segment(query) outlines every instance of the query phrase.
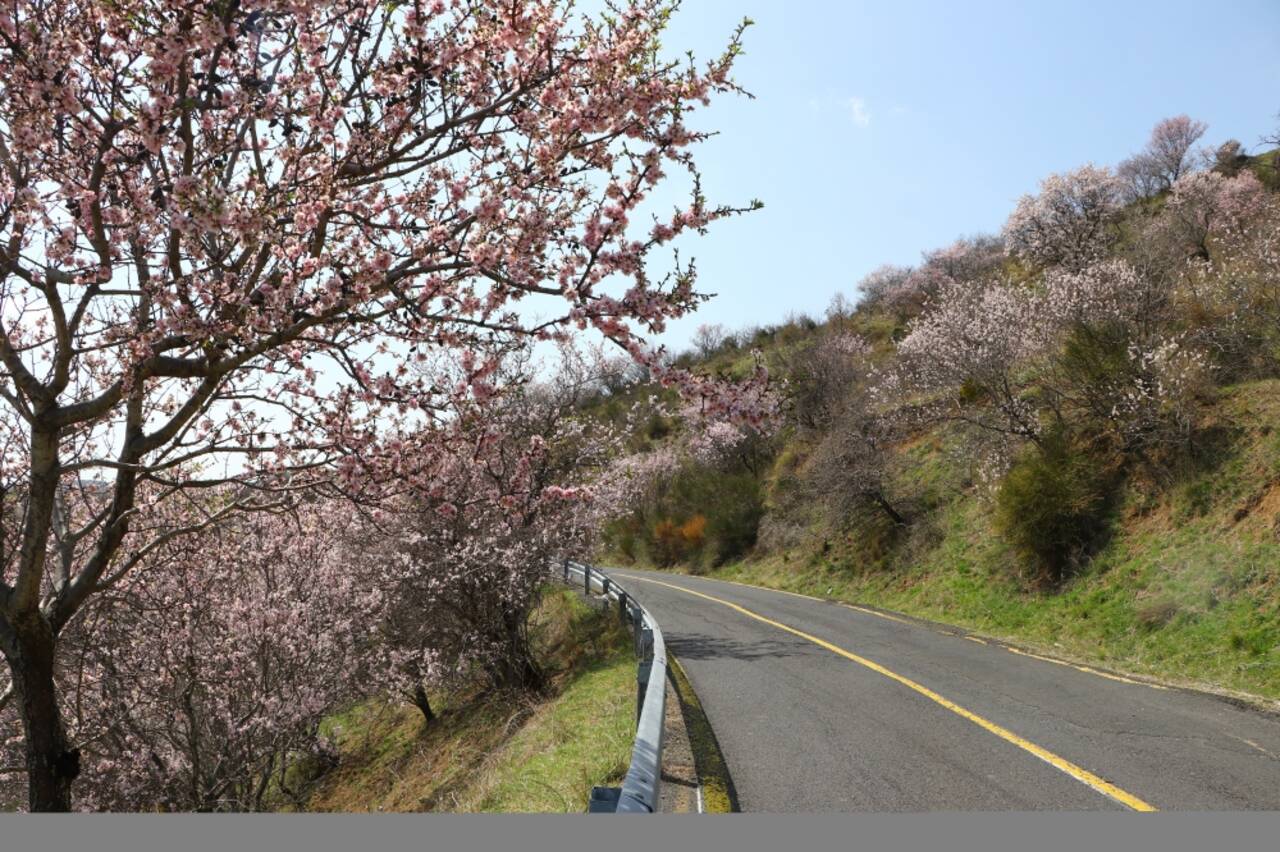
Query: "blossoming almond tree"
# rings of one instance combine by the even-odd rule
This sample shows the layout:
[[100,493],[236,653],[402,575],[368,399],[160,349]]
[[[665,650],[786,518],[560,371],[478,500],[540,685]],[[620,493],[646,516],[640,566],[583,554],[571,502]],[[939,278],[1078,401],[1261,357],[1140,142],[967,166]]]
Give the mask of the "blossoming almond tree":
[[1163,229],[1176,245],[1201,260],[1210,260],[1210,244],[1213,239],[1239,228],[1262,212],[1267,191],[1253,173],[1246,171],[1230,177],[1211,171],[1188,172],[1174,182],[1164,213],[1156,226]]
[[[899,345],[899,377],[885,377],[882,393],[895,384],[915,394],[946,390],[955,392],[939,401],[947,416],[1017,440],[1038,441],[1041,429],[1037,409],[1026,396],[1024,363],[1044,351],[1049,332],[1043,321],[1042,302],[1025,288],[999,281],[976,284],[953,284],[942,291],[928,310],[911,324],[908,334]],[[973,399],[988,401],[990,406],[971,406]]]
[[1190,404],[1209,370],[1202,351],[1170,322],[1173,293],[1167,280],[1148,275],[1126,261],[1111,258],[1077,271],[1062,267],[1051,268],[1035,286],[996,281],[978,288],[951,287],[914,323],[899,347],[900,365],[884,388],[924,395],[937,416],[972,425],[1002,438],[987,466],[997,468],[1023,440],[1040,445],[1047,427],[1083,423],[1114,438],[1125,450],[1140,451],[1145,445],[1186,439],[1191,425]]
[[[433,721],[429,692],[472,684],[537,690],[542,672],[530,646],[528,621],[553,559],[581,557],[617,489],[595,481],[627,430],[582,412],[616,365],[565,350],[549,380],[512,388],[491,403],[457,408],[447,422],[386,439],[368,448],[344,475],[360,482],[364,512],[352,500],[306,492],[274,510],[240,514],[156,548],[103,594],[93,596],[60,634],[58,687],[67,709],[67,737],[81,752],[82,773],[76,784],[76,808],[123,810],[259,810],[304,803],[313,769],[323,769],[334,755],[320,728],[325,717],[357,698],[389,695],[409,699]],[[231,484],[159,505],[145,522],[188,527],[244,486]],[[12,768],[22,760],[18,720],[11,705],[0,711],[0,767]],[[0,802],[18,801],[20,775],[0,772]],[[501,370],[515,379],[533,372],[523,359],[511,359]]]
[[1050,175],[1041,182],[1039,194],[1022,197],[1002,230],[1008,252],[1040,267],[1058,265],[1079,269],[1103,257],[1117,237],[1116,226],[1122,207],[1123,182],[1109,168],[1087,165],[1065,173]]
[[463,417],[446,442],[422,433],[408,437],[404,452],[366,460],[374,467],[395,466],[376,477],[401,488],[377,514],[385,533],[367,556],[380,576],[375,585],[388,591],[380,625],[378,679],[390,690],[410,697],[429,721],[434,717],[425,688],[447,686],[461,677],[479,675],[493,688],[538,691],[545,680],[529,643],[529,617],[550,568],[561,560],[585,556],[603,513],[608,513],[610,488],[597,485],[607,460],[618,453],[625,430],[582,414],[584,402],[599,389],[604,362],[566,351],[551,379],[513,390],[478,417]]
[[871,506],[896,526],[905,526],[909,521],[890,498],[892,447],[903,435],[910,419],[878,405],[874,384],[877,378],[871,359],[872,347],[865,339],[851,333],[840,333],[820,342],[811,356],[819,364],[831,364],[825,371],[839,377],[823,395],[822,418],[806,425],[810,433],[818,438],[814,451],[814,461],[805,477],[811,494],[841,516],[849,516]]
[[1118,168],[1119,177],[1126,182],[1130,200],[1145,198],[1169,189],[1181,178],[1193,170],[1197,159],[1194,147],[1208,129],[1206,124],[1183,114],[1161,120],[1153,127],[1147,146],[1140,152],[1122,162]]
[[[738,210],[709,205],[698,190],[690,147],[703,137],[685,124],[688,113],[716,93],[737,90],[729,75],[739,39],[705,69],[660,58],[658,36],[676,4],[667,0],[614,0],[598,18],[578,13],[566,0],[462,0],[402,3],[361,0],[224,0],[220,2],[19,0],[0,10],[0,394],[3,398],[4,522],[0,639],[25,733],[30,808],[66,810],[80,763],[66,736],[54,676],[58,635],[92,595],[126,575],[133,558],[155,544],[138,534],[154,504],[235,478],[245,484],[217,515],[271,503],[270,489],[295,488],[325,478],[331,461],[366,449],[389,420],[423,421],[452,398],[489,399],[499,353],[528,339],[563,337],[591,328],[644,358],[642,337],[698,304],[691,267],[655,277],[646,262],[655,248]],[[694,192],[687,206],[642,228],[630,220],[670,168],[689,171]],[[446,385],[411,364],[438,350],[457,351],[464,376]],[[733,409],[734,395],[697,385],[708,404]],[[60,514],[78,521],[58,533]],[[52,559],[55,540],[69,556]]]
[[[1206,325],[1198,331],[1214,354],[1220,376],[1233,378],[1274,374],[1276,367],[1276,341],[1280,323],[1280,207],[1274,195],[1258,199],[1247,193],[1248,207],[1257,209],[1251,216],[1218,215],[1200,220],[1211,227],[1210,259],[1185,265],[1187,295]],[[1199,199],[1190,199],[1189,211],[1224,212],[1216,192],[1207,199],[1212,206],[1199,209]],[[1241,208],[1233,203],[1226,210]]]
[[93,598],[62,635],[61,687],[68,699],[67,732],[81,748],[84,770],[77,786],[76,807],[89,810],[254,811],[284,800],[298,807],[305,789],[295,782],[307,759],[323,762],[333,758],[319,729],[324,718],[366,692],[376,673],[372,629],[387,602],[384,588],[369,581],[368,567],[353,557],[363,535],[360,517],[324,500],[308,499],[288,511],[240,514],[224,525],[174,540],[110,591]]

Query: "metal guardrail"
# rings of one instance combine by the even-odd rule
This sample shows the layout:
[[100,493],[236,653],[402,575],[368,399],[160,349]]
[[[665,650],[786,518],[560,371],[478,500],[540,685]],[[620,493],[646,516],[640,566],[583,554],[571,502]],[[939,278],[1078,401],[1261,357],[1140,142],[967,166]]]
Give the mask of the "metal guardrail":
[[601,570],[587,565],[566,560],[558,567],[566,584],[580,584],[587,595],[597,591],[607,599],[617,602],[619,619],[633,624],[637,659],[637,728],[629,769],[620,788],[595,787],[592,791],[588,811],[594,813],[653,813],[658,811],[666,701],[667,659],[662,633],[653,617],[625,589]]

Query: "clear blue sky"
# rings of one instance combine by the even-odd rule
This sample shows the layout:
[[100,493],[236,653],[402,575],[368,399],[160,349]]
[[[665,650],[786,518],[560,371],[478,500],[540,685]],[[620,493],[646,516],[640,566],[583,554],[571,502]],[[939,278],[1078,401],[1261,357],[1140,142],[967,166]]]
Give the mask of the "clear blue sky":
[[757,98],[716,101],[697,123],[723,133],[700,151],[705,187],[712,200],[742,202],[759,196],[766,209],[715,227],[708,236],[681,247],[698,258],[702,289],[722,294],[692,317],[673,326],[662,340],[681,349],[698,323],[718,322],[734,328],[775,321],[792,310],[819,316],[837,290],[852,295],[857,279],[883,262],[908,263],[963,234],[997,231],[1015,202],[1046,174],[1089,162],[1112,165],[1141,146],[1157,119],[1184,112],[1209,124],[1206,143],[1237,138],[1252,150],[1280,121],[1280,0],[1053,2],[743,0],[686,0],[665,41],[671,50],[691,48],[702,58],[717,54],[742,16],[754,18],[736,76]]

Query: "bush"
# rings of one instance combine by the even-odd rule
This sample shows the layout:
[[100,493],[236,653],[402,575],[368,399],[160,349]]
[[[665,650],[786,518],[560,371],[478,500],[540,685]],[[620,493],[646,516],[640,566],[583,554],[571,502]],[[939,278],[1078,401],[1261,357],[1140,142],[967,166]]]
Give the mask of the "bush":
[[646,441],[650,443],[656,443],[670,435],[673,430],[673,425],[671,421],[659,413],[652,413],[641,428],[641,432]]
[[707,518],[701,514],[697,514],[684,523],[679,530],[680,536],[686,546],[690,548],[700,548],[704,543],[707,524]]
[[660,519],[653,527],[653,537],[652,557],[658,564],[667,567],[687,559],[701,551],[706,543],[706,532],[708,520],[703,514],[695,514],[683,523],[679,523],[669,518]]
[[1078,441],[1060,433],[1045,437],[1040,445],[1022,456],[1007,474],[998,491],[995,520],[998,531],[1009,542],[1039,583],[1056,586],[1069,576],[1074,567],[1096,550],[1107,530],[1116,477],[1108,461],[1099,459]]
[[652,545],[650,549],[652,557],[657,564],[663,567],[668,567],[677,563],[685,556],[686,549],[680,535],[680,529],[678,524],[669,518],[660,519],[654,526],[651,535]]
[[1179,614],[1179,608],[1176,602],[1166,599],[1157,599],[1142,604],[1136,609],[1135,616],[1140,627],[1146,630],[1156,630],[1166,626]]
[[637,547],[639,533],[637,520],[633,515],[611,521],[607,524],[603,532],[604,541],[611,546],[629,562],[635,562],[638,556]]
[[715,497],[709,504],[706,546],[703,550],[703,559],[713,567],[743,556],[755,545],[764,511],[762,490],[759,481],[751,474],[728,474],[720,479]]
[[608,525],[605,530],[605,545],[632,562],[648,560],[661,567],[683,564],[696,569],[713,567],[744,555],[755,545],[764,508],[762,486],[756,476],[749,472],[721,472],[714,468],[691,464],[680,470],[650,503],[637,507],[633,513]]

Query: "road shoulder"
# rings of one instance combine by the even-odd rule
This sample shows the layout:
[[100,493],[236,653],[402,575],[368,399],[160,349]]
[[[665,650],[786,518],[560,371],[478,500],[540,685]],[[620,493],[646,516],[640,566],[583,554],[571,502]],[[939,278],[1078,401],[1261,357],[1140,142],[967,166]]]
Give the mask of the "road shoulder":
[[681,717],[684,739],[693,761],[695,770],[695,783],[698,787],[698,811],[704,813],[728,813],[739,811],[736,794],[725,759],[710,723],[694,690],[678,660],[669,656],[669,674],[676,700],[669,703],[669,707],[677,709],[677,715]]

